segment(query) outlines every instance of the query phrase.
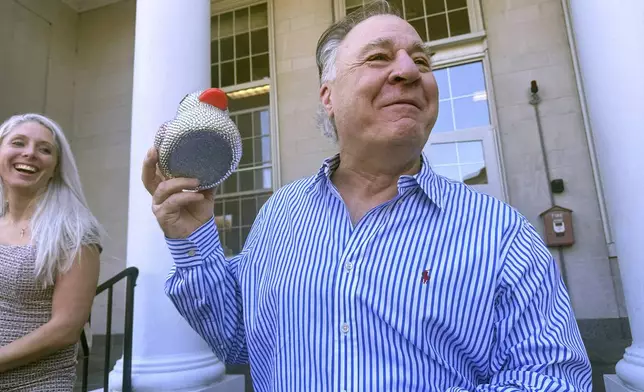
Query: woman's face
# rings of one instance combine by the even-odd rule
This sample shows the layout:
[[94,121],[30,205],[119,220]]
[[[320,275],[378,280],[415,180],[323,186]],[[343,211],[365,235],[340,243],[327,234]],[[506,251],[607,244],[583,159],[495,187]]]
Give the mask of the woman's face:
[[36,122],[26,122],[17,126],[4,137],[0,144],[0,176],[4,187],[23,193],[37,193],[42,189],[46,187],[49,181],[53,177],[58,161],[58,154],[55,144],[53,134],[49,129]]

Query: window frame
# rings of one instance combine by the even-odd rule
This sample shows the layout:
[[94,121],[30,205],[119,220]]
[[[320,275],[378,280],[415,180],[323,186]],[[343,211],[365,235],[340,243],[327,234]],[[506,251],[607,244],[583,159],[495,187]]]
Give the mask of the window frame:
[[[254,170],[267,167],[271,167],[271,189],[255,189],[251,191],[241,191],[222,194],[219,189],[216,195],[216,203],[221,203],[222,212],[226,201],[238,201],[240,209],[244,199],[253,196],[257,198],[274,193],[281,185],[281,179],[279,141],[279,121],[277,120],[278,108],[276,77],[277,73],[275,53],[275,36],[274,5],[272,0],[220,0],[211,3],[210,18],[219,14],[227,13],[261,4],[267,5],[268,53],[269,77],[263,79],[220,88],[233,99],[229,94],[253,88],[268,86],[269,101],[268,106],[264,105],[232,112],[231,115],[236,115],[241,113],[268,109],[269,117],[271,153],[271,161],[270,165],[265,164],[242,169],[240,170]],[[216,217],[218,230],[224,230],[223,236],[229,235],[228,231],[232,229],[226,220],[226,216]],[[243,235],[239,233],[240,251],[244,247]],[[212,45],[209,45],[209,57],[212,67],[212,54],[210,50]],[[223,248],[229,250],[223,242],[222,241]],[[238,230],[242,230],[241,220]],[[238,220],[243,216],[241,211]],[[211,32],[211,42],[214,34]]]
[[454,42],[434,44],[430,46],[434,53],[432,60],[432,69],[436,70],[476,62],[481,62],[483,70],[483,75],[486,87],[490,124],[486,126],[441,133],[431,133],[428,144],[482,140],[484,147],[488,180],[488,185],[474,185],[473,187],[505,201],[508,200],[507,183],[503,158],[500,141],[497,111],[486,38],[484,32],[478,32],[459,37],[458,45]]
[[[441,40],[431,41],[432,45],[440,45],[442,44],[461,41],[462,37],[478,33],[484,31],[481,6],[479,0],[466,0],[467,4],[471,33],[464,35],[442,39]],[[338,20],[345,16],[346,8],[346,0],[334,0],[334,16],[335,20]]]
[[[274,7],[273,0],[219,0],[216,2],[211,2],[211,10],[210,17],[220,14],[230,12],[260,4],[266,3],[267,7],[267,15],[268,41],[269,47],[268,56],[270,77],[269,78],[220,88],[227,94],[234,93],[240,91],[265,86],[269,86],[269,114],[271,146],[272,188],[273,192],[281,187],[281,179],[279,141],[279,122],[277,118],[278,113],[276,89],[277,89],[276,78],[277,69],[275,55],[275,36]],[[242,197],[250,192],[238,192],[224,195],[217,195],[220,197]],[[212,59],[212,54],[208,57]]]

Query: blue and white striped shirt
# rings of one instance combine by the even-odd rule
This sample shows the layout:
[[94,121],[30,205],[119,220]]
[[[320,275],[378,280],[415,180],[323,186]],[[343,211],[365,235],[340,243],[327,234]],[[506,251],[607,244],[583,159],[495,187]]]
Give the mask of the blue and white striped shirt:
[[329,175],[340,165],[337,156],[327,160],[317,175],[291,183],[277,191],[260,210],[242,253],[229,260],[225,258],[213,218],[184,240],[166,240],[175,262],[166,284],[166,292],[181,314],[208,343],[216,355],[227,363],[250,363],[254,387],[257,392],[272,391],[591,391],[590,366],[562,279],[552,256],[528,221],[508,205],[436,174],[425,163],[418,174],[399,178],[397,197],[369,211],[355,227]]

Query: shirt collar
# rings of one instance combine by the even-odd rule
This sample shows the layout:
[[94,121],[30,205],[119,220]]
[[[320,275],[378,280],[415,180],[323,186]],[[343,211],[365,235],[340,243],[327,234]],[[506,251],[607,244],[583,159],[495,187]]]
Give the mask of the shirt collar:
[[[416,186],[420,187],[429,199],[442,209],[444,206],[444,198],[443,193],[444,185],[440,177],[431,168],[427,157],[424,152],[421,155],[421,168],[418,174],[402,176],[398,183],[399,189],[405,188],[411,186]],[[325,181],[330,179],[331,174],[337,169],[340,163],[340,154],[335,154],[325,160],[315,176],[305,190],[307,194],[325,183]]]

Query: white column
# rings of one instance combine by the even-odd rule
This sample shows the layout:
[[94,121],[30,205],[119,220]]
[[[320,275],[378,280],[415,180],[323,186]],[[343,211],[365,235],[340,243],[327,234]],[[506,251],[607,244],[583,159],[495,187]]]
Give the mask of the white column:
[[[141,167],[146,152],[153,144],[155,132],[162,123],[172,118],[181,99],[190,92],[210,87],[210,0],[137,0],[135,38],[129,195],[127,250],[127,265],[139,268],[139,276],[135,290],[133,343],[132,387],[136,391],[220,391],[222,384],[231,381],[223,376],[225,368],[205,343],[179,314],[164,293],[164,282],[173,263],[162,233],[151,211],[151,198],[141,183]],[[110,374],[110,390],[122,391],[122,358]]]
[[[615,239],[633,342],[615,368],[621,384],[637,391],[644,391],[644,156],[643,152],[644,138],[644,47],[641,42],[644,35],[644,0],[607,1],[603,0],[569,0],[579,60],[606,198]],[[613,380],[607,384],[608,390],[616,390]]]

